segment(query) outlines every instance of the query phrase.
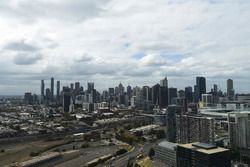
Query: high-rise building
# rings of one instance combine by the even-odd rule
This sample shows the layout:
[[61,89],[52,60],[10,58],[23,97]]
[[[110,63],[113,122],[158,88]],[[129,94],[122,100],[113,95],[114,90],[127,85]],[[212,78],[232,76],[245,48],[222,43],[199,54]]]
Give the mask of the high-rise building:
[[215,145],[203,143],[190,143],[186,144],[178,144],[177,147],[177,167],[225,167],[229,167],[231,166],[230,155],[230,150],[219,147]]
[[168,81],[166,77],[164,79],[160,81],[160,87],[159,92],[160,90],[159,95],[159,106],[162,108],[166,108],[168,105]]
[[80,82],[75,82],[75,88],[76,90],[80,90]]
[[60,95],[60,81],[57,81],[57,95],[56,96],[58,102]]
[[181,112],[182,108],[182,107],[175,105],[169,105],[167,110],[166,113],[166,133],[167,141],[175,143],[177,142],[176,138],[177,134],[177,130],[178,130],[176,126],[176,115],[179,115],[182,111]]
[[114,96],[115,93],[114,88],[109,88],[109,93],[108,91],[109,95],[110,96]]
[[69,112],[70,111],[71,97],[71,92],[70,88],[66,87],[63,87],[63,108],[64,112]]
[[41,80],[41,101],[45,100],[44,99],[45,91],[45,87],[44,80]]
[[159,98],[160,86],[161,85],[157,84],[153,86],[152,89],[152,98],[153,104],[156,104],[154,105],[159,104]]
[[51,93],[51,97],[53,100],[54,96],[54,78],[52,76],[51,81],[51,90],[50,88]]
[[201,96],[202,94],[206,94],[206,81],[205,77],[196,77],[196,81],[197,91],[197,96],[199,97],[196,97],[200,99],[198,100],[201,100]]
[[48,101],[50,101],[52,97],[51,90],[48,88],[46,88],[46,93],[45,91],[46,95],[45,93],[45,99]]
[[24,103],[28,105],[32,105],[33,103],[33,98],[32,93],[28,92],[26,92],[24,96]]
[[234,94],[233,81],[232,79],[228,79],[227,82],[227,92],[228,100],[233,100],[234,98]]
[[89,93],[94,90],[94,83],[92,82],[88,82],[87,87],[88,93]]
[[186,98],[188,103],[191,103],[193,100],[193,96],[192,87],[189,86],[185,88],[185,98]]
[[123,95],[124,93],[124,88],[122,84],[120,83],[118,86],[118,93],[119,95]]
[[185,98],[185,91],[183,90],[179,90],[178,93],[178,97],[181,98]]
[[215,130],[214,123],[214,119],[210,117],[204,117],[197,115],[185,114],[187,115],[177,115],[177,119],[176,123],[177,129],[179,133],[177,133],[177,142],[180,143],[200,142],[209,143],[214,143],[214,134]]
[[132,88],[129,84],[127,87],[127,94],[129,98],[130,99],[132,95]]
[[213,86],[213,91],[216,95],[218,92],[218,86],[219,85],[215,84]]
[[70,83],[70,87],[71,93],[74,89],[74,83]]
[[169,88],[168,90],[168,94],[169,98],[168,96],[169,102],[169,104],[174,104],[174,98],[178,97],[177,96],[177,88]]
[[162,87],[161,85],[160,89],[159,98],[159,106],[162,108],[166,108],[168,105],[168,87],[164,86]]
[[229,124],[228,129],[229,129],[230,147],[233,149],[249,149],[250,147],[250,112],[234,112],[228,114],[228,120]]
[[168,87],[168,81],[166,76],[164,79],[160,81],[160,86],[163,87]]
[[149,101],[150,99],[150,93],[151,95],[150,88],[147,86],[143,86],[142,88],[142,92],[143,100]]

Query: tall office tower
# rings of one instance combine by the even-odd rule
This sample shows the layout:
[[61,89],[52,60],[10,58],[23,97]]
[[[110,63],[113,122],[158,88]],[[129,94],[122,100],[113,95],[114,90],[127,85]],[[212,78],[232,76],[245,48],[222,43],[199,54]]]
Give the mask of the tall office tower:
[[119,93],[119,89],[116,85],[115,90],[115,95],[118,95]]
[[152,89],[152,98],[153,104],[156,104],[154,105],[159,104],[159,98],[160,86],[161,85],[157,84],[153,86]]
[[80,95],[80,82],[75,82],[74,96]]
[[150,95],[150,88],[147,86],[143,86],[142,88],[142,92],[143,100],[149,101]]
[[26,92],[24,96],[24,103],[27,105],[32,105],[34,101],[33,102],[33,98],[32,93],[28,92]]
[[235,150],[242,149],[249,149],[250,147],[250,112],[234,112],[228,114],[228,118],[229,126],[228,125],[229,133],[230,143],[230,147]]
[[162,108],[166,108],[168,105],[168,81],[166,77],[164,79],[160,81],[160,85],[159,100],[159,106]]
[[70,83],[70,87],[71,93],[74,89],[74,84],[72,83]]
[[168,87],[168,81],[166,76],[164,79],[160,81],[160,86],[163,87]]
[[190,143],[186,144],[178,144],[177,147],[177,167],[226,167],[230,167],[231,165],[230,154],[230,150],[218,147],[215,145],[203,143]]
[[92,82],[88,82],[87,87],[88,93],[89,93],[94,90],[94,83]]
[[213,86],[213,91],[216,95],[218,92],[218,86],[219,85],[215,84]]
[[193,100],[195,103],[199,102],[199,95],[198,86],[196,85],[194,85],[194,89]]
[[119,95],[123,95],[124,93],[124,88],[122,84],[120,83],[118,86],[118,93]]
[[75,88],[76,90],[80,90],[80,82],[75,82]]
[[102,94],[102,102],[108,102],[108,91],[104,90]]
[[115,93],[114,88],[109,88],[109,96],[114,96]]
[[233,84],[233,80],[232,79],[228,79],[227,82],[227,92],[228,100],[233,100],[234,98],[234,93]]
[[54,78],[52,76],[51,81],[51,87],[50,92],[51,90],[51,97],[53,101],[54,97]]
[[65,112],[69,112],[70,111],[71,97],[71,92],[70,88],[66,87],[63,87],[63,111]]
[[169,88],[168,90],[168,94],[169,98],[168,96],[169,102],[169,104],[174,104],[174,98],[178,97],[177,96],[177,88]]
[[180,98],[184,98],[185,96],[185,91],[183,90],[179,90],[178,93],[178,97]]
[[166,129],[167,127],[166,131],[167,141],[175,143],[177,142],[176,137],[178,132],[176,131],[178,130],[176,126],[176,115],[180,115],[182,108],[182,107],[175,105],[169,105],[166,113]]
[[177,136],[177,141],[180,143],[203,142],[204,143],[214,143],[214,133],[215,129],[214,124],[214,119],[209,117],[203,117],[196,115],[190,115],[186,114],[188,115],[178,115],[177,118],[177,128],[180,132]]
[[44,90],[45,92],[45,87],[44,80],[41,80],[41,102],[43,102],[44,98],[44,94],[45,96],[44,92],[45,94]]
[[218,91],[218,87],[215,83],[213,86],[213,93],[212,91],[213,95],[213,103],[216,104],[219,102],[219,98],[218,94],[219,96]]
[[196,83],[197,89],[197,93],[199,100],[201,100],[201,96],[202,94],[206,94],[206,81],[205,77],[196,77]]
[[129,98],[130,99],[132,95],[132,88],[129,84],[127,87],[127,94]]
[[57,81],[57,93],[56,98],[57,96],[57,101],[59,101],[60,95],[60,81]]
[[51,100],[52,95],[51,94],[51,90],[48,88],[46,88],[45,93],[45,98],[47,101]]
[[189,86],[185,88],[185,98],[187,99],[187,103],[191,103],[193,100],[193,96],[192,87]]

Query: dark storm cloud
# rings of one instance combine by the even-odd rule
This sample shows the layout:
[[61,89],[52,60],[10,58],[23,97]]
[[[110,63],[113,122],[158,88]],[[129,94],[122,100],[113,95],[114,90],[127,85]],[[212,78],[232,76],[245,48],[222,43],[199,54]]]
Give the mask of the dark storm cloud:
[[36,63],[40,60],[42,60],[43,56],[39,53],[19,53],[21,54],[17,54],[14,58],[13,62],[15,63],[13,64],[20,65],[32,65]]

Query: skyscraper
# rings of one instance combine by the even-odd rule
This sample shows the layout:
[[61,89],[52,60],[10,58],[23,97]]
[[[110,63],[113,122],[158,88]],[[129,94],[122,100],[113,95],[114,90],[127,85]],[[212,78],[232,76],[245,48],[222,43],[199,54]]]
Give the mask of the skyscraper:
[[201,96],[202,94],[206,94],[206,81],[205,77],[196,77],[197,94],[199,96],[196,98],[200,98],[198,99],[201,100]]
[[167,141],[175,143],[176,141],[176,115],[178,108],[178,106],[174,105],[169,105],[166,113],[166,133]]
[[56,96],[57,100],[59,100],[60,94],[60,81],[57,81],[57,95]]
[[233,80],[232,79],[228,79],[227,82],[227,92],[228,100],[233,100],[234,96],[233,82]]
[[70,88],[66,87],[63,87],[63,108],[64,112],[69,112],[70,110],[71,96],[71,92]]
[[88,82],[87,87],[88,93],[90,93],[93,89],[94,91],[94,83],[92,82]]
[[53,100],[54,96],[54,78],[52,76],[51,81],[51,90],[50,88],[51,93],[51,97]]
[[185,88],[185,98],[186,98],[188,103],[192,102],[193,100],[193,96],[192,87],[189,86]]
[[174,104],[174,98],[178,97],[177,96],[177,88],[169,88],[168,90],[168,94],[169,98],[168,96],[169,102],[169,104]]
[[159,104],[159,98],[160,86],[161,85],[157,84],[153,86],[152,89],[152,98],[153,104]]
[[130,99],[132,95],[132,89],[130,85],[128,85],[127,88],[127,94],[129,98]]
[[162,108],[166,108],[168,105],[168,81],[166,76],[164,79],[160,81],[160,87],[159,92],[160,90],[159,95],[159,106]]
[[45,87],[44,80],[41,80],[41,99],[43,102],[44,98],[44,92],[45,94],[44,90],[45,92]]
[[169,87],[168,86],[168,81],[166,76],[164,79],[160,81],[160,86],[164,87],[163,86]]

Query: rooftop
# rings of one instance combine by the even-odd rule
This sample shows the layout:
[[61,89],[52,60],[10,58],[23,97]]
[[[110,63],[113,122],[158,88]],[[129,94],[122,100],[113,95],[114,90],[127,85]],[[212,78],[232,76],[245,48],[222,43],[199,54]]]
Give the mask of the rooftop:
[[158,144],[160,147],[165,147],[163,148],[174,150],[177,145],[177,143],[174,143],[166,141],[163,141]]
[[194,151],[200,152],[206,154],[212,154],[228,151],[230,150],[224,148],[218,147],[214,145],[210,144],[202,143],[197,142],[199,143],[194,143],[182,144],[178,144],[178,146],[183,147],[189,149],[196,150]]

